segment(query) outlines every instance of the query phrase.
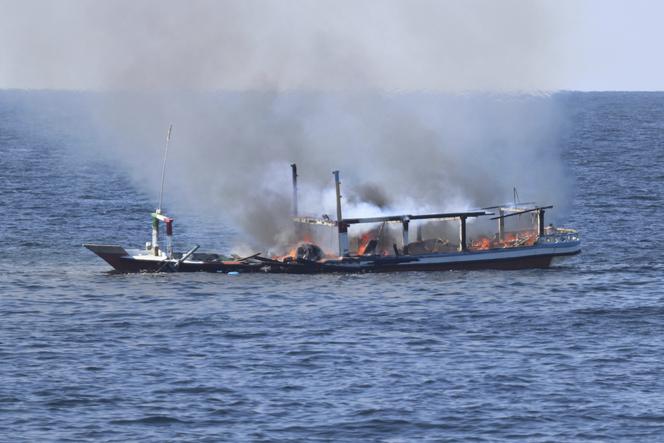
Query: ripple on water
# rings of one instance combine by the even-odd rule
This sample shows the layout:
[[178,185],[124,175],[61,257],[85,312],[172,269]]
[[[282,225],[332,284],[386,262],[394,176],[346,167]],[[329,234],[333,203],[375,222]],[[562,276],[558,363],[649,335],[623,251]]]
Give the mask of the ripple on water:
[[[75,155],[82,142],[45,132],[46,125],[23,128],[38,115],[16,114],[0,99],[0,152],[0,177],[10,181],[3,203],[5,260],[0,278],[0,378],[0,440],[17,441],[350,441],[361,442],[458,441],[660,441],[664,431],[664,291],[661,286],[664,263],[664,233],[657,221],[664,218],[662,173],[661,130],[664,113],[664,94],[586,94],[561,97],[575,117],[563,141],[567,166],[578,183],[565,219],[582,229],[585,253],[546,270],[314,276],[190,274],[140,275],[115,274],[78,244],[93,240],[141,246],[146,234],[145,213],[155,203],[119,170],[89,156]],[[236,240],[235,234],[189,215],[179,219],[177,242],[198,243],[202,232],[215,233],[205,240],[227,247]],[[94,139],[82,146],[81,153],[100,142]],[[42,216],[52,213],[45,230]],[[88,112],[72,120],[83,121]]]

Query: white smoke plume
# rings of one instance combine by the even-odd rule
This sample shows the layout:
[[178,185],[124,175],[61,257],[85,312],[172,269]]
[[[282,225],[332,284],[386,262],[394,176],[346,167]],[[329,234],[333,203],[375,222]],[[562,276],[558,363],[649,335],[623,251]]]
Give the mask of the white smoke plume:
[[165,132],[170,122],[175,125],[168,166],[167,189],[172,206],[214,213],[244,232],[248,241],[265,247],[279,242],[290,227],[290,162],[296,162],[300,169],[302,212],[335,214],[331,170],[341,169],[346,214],[462,209],[507,201],[516,185],[524,198],[560,204],[566,201],[565,179],[558,143],[561,122],[555,98],[534,92],[555,86],[564,51],[555,44],[561,13],[548,2],[509,0],[436,1],[432,0],[304,1],[163,1],[151,0],[96,2],[82,0],[1,2],[4,13],[0,19],[0,84],[31,88],[86,89],[103,91],[104,108],[96,117],[107,141],[104,154],[120,160],[146,188],[157,194]]

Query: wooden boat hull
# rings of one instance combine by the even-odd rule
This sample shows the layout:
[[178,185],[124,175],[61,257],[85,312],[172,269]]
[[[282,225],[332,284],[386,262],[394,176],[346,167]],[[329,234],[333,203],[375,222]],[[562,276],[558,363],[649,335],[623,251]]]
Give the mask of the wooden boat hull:
[[84,245],[112,266],[115,271],[123,273],[152,272],[212,272],[216,273],[243,272],[287,273],[302,274],[391,272],[498,269],[511,270],[549,267],[554,259],[580,254],[580,242],[576,241],[553,245],[540,245],[480,251],[470,251],[455,253],[412,256],[405,255],[401,256],[346,257],[339,260],[309,261],[288,261],[284,262],[263,258],[258,258],[247,261],[202,260],[188,260],[177,265],[163,257],[144,255],[132,255],[122,247],[110,245]]

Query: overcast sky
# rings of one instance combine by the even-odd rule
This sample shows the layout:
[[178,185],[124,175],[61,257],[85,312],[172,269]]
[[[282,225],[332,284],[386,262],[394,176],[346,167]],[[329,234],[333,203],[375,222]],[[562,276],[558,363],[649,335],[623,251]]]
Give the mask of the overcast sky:
[[664,37],[664,1],[656,0],[353,0],[285,0],[281,1],[257,0],[0,0],[0,88],[107,90],[165,88],[196,89],[373,89],[392,91],[417,90],[664,90],[664,59],[660,53]]
[[664,90],[664,60],[661,56],[661,49],[664,42],[664,1],[656,0],[577,0],[569,3],[578,4],[578,10],[565,11],[570,24],[563,46],[569,54],[569,59],[566,65],[566,80],[557,88],[564,89],[587,90]]

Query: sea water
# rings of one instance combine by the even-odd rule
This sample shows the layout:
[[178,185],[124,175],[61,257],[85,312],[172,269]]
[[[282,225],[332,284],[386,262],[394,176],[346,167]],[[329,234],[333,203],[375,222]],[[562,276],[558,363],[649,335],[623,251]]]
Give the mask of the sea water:
[[[149,237],[148,214],[155,204],[118,166],[70,147],[91,142],[87,133],[55,110],[61,101],[73,106],[86,100],[75,93],[0,92],[0,441],[385,441],[664,441],[664,93],[567,93],[556,96],[570,121],[561,156],[573,183],[567,225],[580,229],[584,253],[549,269],[356,275],[165,274],[159,275],[109,275],[109,266],[80,246],[87,241],[139,246]],[[222,249],[232,244],[234,233],[226,229],[213,235],[215,223],[178,213],[177,237],[187,245],[204,240]]]

